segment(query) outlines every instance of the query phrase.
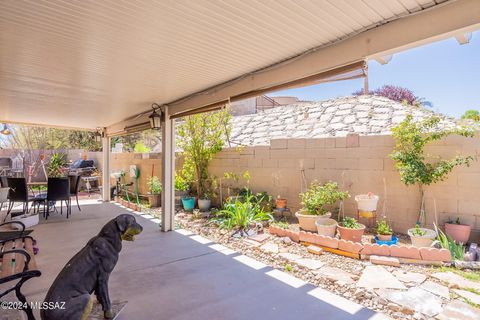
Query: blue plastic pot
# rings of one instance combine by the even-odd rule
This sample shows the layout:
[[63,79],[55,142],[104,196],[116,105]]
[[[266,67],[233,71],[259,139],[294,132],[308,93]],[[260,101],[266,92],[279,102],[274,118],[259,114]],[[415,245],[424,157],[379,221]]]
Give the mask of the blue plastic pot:
[[193,211],[193,210],[195,206],[195,198],[193,197],[183,197],[182,200],[183,207],[185,211]]
[[389,246],[392,245],[396,245],[398,241],[398,239],[394,234],[392,237],[392,240],[388,241],[383,241],[379,240],[377,236],[374,237],[375,241],[378,245],[380,245],[384,244]]

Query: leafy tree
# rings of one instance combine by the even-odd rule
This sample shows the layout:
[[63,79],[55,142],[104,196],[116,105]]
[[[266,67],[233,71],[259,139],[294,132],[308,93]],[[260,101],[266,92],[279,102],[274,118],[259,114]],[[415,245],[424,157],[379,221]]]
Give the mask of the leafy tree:
[[480,121],[480,112],[477,110],[471,109],[471,110],[464,111],[466,112],[460,117],[463,119],[469,119],[473,120],[477,122]]
[[396,163],[396,167],[399,172],[401,180],[406,186],[417,184],[420,190],[421,198],[419,222],[425,219],[424,204],[424,186],[433,184],[439,181],[445,180],[449,173],[457,166],[466,165],[468,167],[475,157],[458,155],[450,159],[433,158],[425,154],[424,147],[430,142],[439,140],[453,134],[457,134],[466,137],[473,137],[475,132],[472,128],[466,127],[457,127],[450,129],[445,129],[440,126],[441,118],[438,116],[432,116],[421,121],[415,121],[412,115],[408,114],[404,120],[397,126],[392,129],[392,134],[396,141],[396,145],[390,156]]
[[[391,85],[385,85],[381,87],[369,92],[369,94],[373,95],[382,96],[397,102],[404,103],[413,106],[421,106],[423,105],[431,107],[432,103],[426,100],[415,95],[412,90],[403,87]],[[363,89],[353,92],[353,95],[363,95],[364,93]]]
[[198,196],[202,196],[208,191],[208,180],[211,180],[208,171],[208,166],[214,155],[222,150],[223,146],[231,131],[231,126],[229,123],[231,116],[228,110],[219,111],[199,114],[185,117],[178,127],[178,134],[179,138],[177,141],[178,147],[183,150],[184,160],[184,166],[182,172],[183,179],[192,176],[196,183],[196,191]]

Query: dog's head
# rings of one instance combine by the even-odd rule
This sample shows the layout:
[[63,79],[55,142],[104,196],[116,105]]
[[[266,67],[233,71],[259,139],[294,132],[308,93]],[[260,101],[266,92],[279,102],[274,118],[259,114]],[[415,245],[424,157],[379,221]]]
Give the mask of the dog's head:
[[142,232],[143,231],[143,227],[139,224],[136,221],[135,217],[131,215],[127,214],[121,214],[115,218],[115,222],[117,227],[120,232],[122,241],[123,240],[130,241],[134,241],[136,235]]

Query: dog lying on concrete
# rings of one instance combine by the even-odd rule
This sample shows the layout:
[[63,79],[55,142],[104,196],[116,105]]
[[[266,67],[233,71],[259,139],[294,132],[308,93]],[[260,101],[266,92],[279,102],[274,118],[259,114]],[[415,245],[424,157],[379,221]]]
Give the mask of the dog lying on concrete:
[[85,247],[72,258],[65,266],[54,281],[45,298],[45,303],[64,303],[64,309],[41,309],[41,320],[86,320],[91,312],[93,304],[90,294],[94,293],[104,312],[104,318],[109,319],[114,317],[111,307],[108,289],[108,283],[109,277],[117,262],[122,246],[122,240],[133,241],[135,236],[144,230],[137,222],[134,216],[127,214],[122,214],[111,220],[102,228],[98,235],[89,240]]

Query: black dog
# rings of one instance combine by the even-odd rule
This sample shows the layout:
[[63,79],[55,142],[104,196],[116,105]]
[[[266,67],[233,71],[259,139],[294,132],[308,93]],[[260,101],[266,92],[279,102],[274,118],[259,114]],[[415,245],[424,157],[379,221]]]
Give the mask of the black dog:
[[86,246],[71,259],[65,266],[54,281],[45,298],[45,303],[64,303],[64,308],[51,309],[42,309],[40,317],[44,320],[87,320],[93,305],[91,294],[94,292],[104,312],[104,318],[109,319],[114,317],[111,307],[108,289],[108,283],[109,277],[117,262],[122,246],[122,240],[133,241],[135,236],[144,230],[136,221],[132,215],[122,214],[108,222],[102,229],[98,235],[89,240]]

